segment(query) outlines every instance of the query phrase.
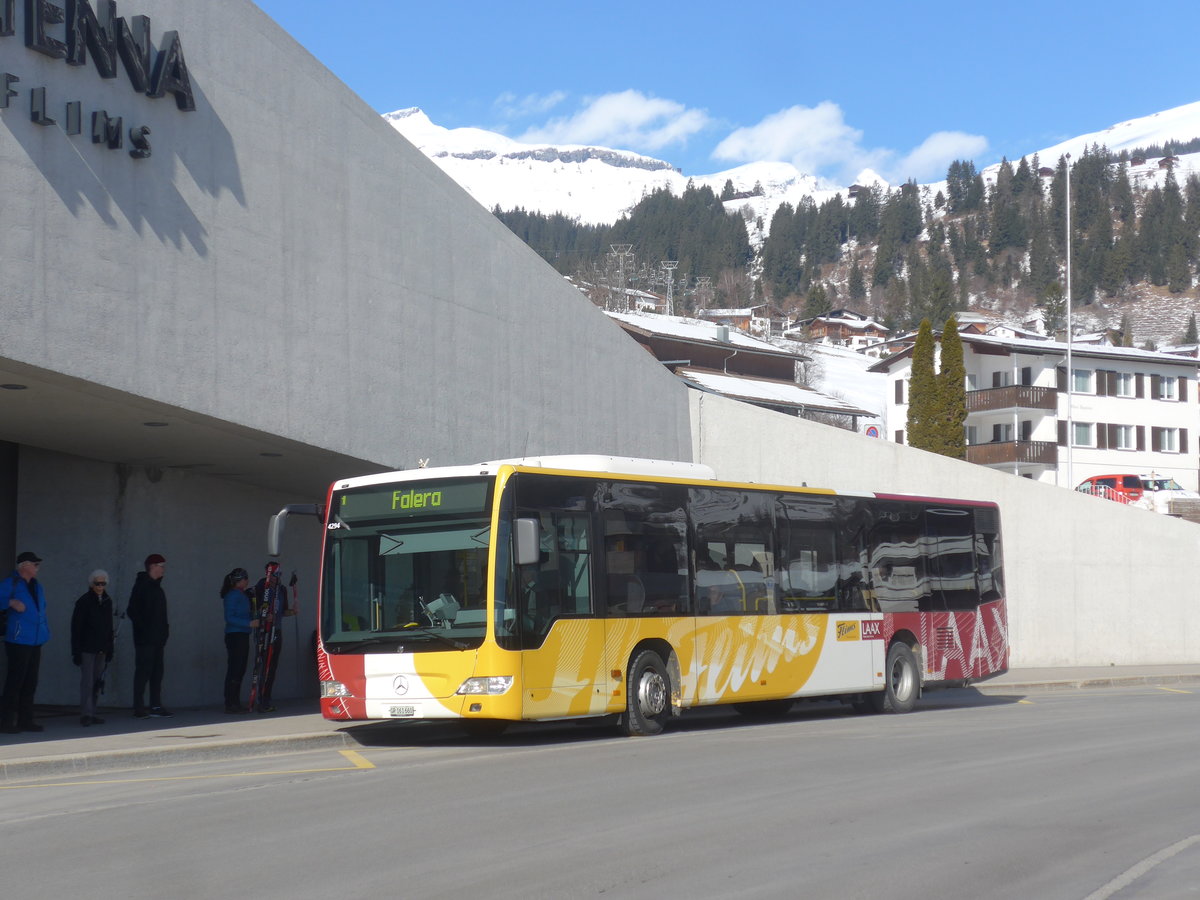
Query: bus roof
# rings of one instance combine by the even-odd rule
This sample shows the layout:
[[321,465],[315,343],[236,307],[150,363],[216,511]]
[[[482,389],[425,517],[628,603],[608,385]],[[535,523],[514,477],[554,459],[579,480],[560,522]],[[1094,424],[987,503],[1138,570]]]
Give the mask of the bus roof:
[[[688,462],[592,454],[565,454],[492,460],[473,465],[412,469],[339,479],[332,486],[336,490],[390,483],[497,475],[501,468],[534,469],[664,478],[692,481],[718,481],[715,470],[708,465]],[[980,507],[996,507],[995,502],[881,492],[837,491],[826,488],[750,482],[722,482],[723,486],[742,487],[757,490],[781,490],[848,497],[872,497],[882,500],[915,501],[937,503],[950,503]]]
[[572,454],[516,458],[488,461],[473,465],[412,469],[339,479],[335,482],[334,489],[341,489],[403,481],[496,475],[502,466],[664,477],[697,480],[716,480],[716,473],[710,466],[687,462],[601,455]]

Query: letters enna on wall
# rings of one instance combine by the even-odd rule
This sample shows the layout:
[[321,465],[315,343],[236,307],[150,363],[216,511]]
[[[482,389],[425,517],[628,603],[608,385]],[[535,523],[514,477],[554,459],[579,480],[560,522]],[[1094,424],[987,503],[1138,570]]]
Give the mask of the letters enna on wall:
[[[135,92],[153,99],[173,94],[179,111],[195,111],[195,102],[181,41],[176,31],[165,31],[157,51],[151,41],[151,23],[147,16],[118,17],[116,0],[67,0],[61,5],[45,0],[0,0],[0,46],[6,48],[16,41],[18,11],[22,13],[25,48],[73,66],[85,66],[89,59],[101,78],[117,78],[122,71]],[[0,72],[0,110],[14,110],[27,103],[32,122],[45,126],[59,126],[69,135],[83,134],[85,112],[89,114],[91,142],[109,150],[123,150],[128,140],[129,155],[136,160],[151,156],[150,127],[141,123],[125,128],[125,119],[134,115],[123,110],[94,109],[85,111],[80,100],[54,97],[44,85],[27,86],[19,72]]]

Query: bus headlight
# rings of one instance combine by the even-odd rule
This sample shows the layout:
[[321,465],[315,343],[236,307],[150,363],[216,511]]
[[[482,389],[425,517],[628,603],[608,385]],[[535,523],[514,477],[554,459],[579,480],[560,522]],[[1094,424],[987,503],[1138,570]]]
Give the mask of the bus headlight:
[[348,687],[342,683],[337,681],[321,681],[320,685],[322,698],[330,698],[351,697],[352,695]]
[[496,695],[503,694],[509,690],[513,681],[512,676],[489,676],[485,677],[473,677],[465,680],[456,693],[462,695]]

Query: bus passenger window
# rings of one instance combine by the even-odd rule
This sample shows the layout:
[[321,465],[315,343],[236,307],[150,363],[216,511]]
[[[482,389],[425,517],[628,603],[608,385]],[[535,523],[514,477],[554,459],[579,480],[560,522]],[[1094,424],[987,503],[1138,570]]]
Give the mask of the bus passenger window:
[[610,616],[674,616],[687,611],[687,573],[685,497],[683,490],[673,486],[614,482],[606,485],[601,494],[601,519],[604,536],[606,611]]

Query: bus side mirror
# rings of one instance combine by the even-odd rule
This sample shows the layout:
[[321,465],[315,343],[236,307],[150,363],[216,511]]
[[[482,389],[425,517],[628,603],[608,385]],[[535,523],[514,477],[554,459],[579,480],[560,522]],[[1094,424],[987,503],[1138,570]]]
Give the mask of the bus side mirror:
[[515,565],[536,565],[540,560],[540,524],[537,518],[519,518],[514,521],[515,531]]
[[267,538],[268,557],[279,557],[285,521],[288,516],[294,514],[311,515],[322,519],[324,514],[323,505],[313,504],[288,504],[270,519]]
[[271,517],[269,521],[267,540],[267,552],[268,556],[273,558],[279,556],[284,526],[285,517],[279,513]]

